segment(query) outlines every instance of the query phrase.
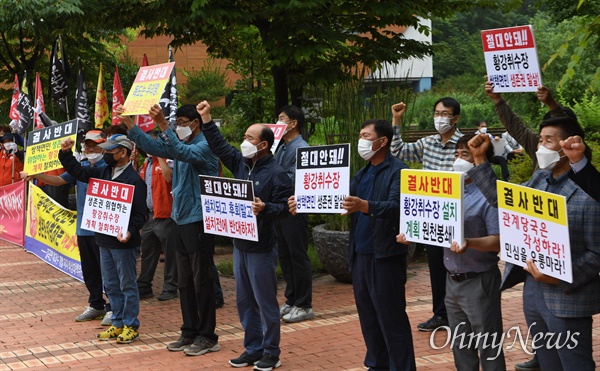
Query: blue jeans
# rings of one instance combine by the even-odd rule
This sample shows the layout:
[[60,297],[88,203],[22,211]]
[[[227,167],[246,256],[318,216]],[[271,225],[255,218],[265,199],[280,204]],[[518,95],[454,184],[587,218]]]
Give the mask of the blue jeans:
[[267,353],[279,357],[280,353],[280,327],[279,306],[277,298],[277,279],[275,271],[278,251],[274,249],[270,252],[246,253],[234,247],[234,270],[236,289],[236,297],[237,309],[244,332],[244,346],[247,352],[252,355]]
[[139,294],[136,279],[136,257],[138,252],[138,248],[120,249],[111,249],[100,246],[100,259],[102,276],[106,293],[110,301],[113,313],[112,318],[112,325],[121,328],[125,325],[129,327],[137,328],[141,325],[138,319],[139,309]]

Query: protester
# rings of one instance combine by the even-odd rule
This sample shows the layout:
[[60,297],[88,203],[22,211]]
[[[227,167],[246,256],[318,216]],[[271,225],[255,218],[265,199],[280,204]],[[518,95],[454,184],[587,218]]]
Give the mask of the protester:
[[[464,176],[464,242],[454,241],[449,248],[444,248],[444,262],[448,274],[445,303],[448,311],[449,326],[453,339],[469,338],[474,335],[484,334],[488,340],[465,344],[461,341],[452,342],[452,347],[456,369],[463,370],[506,370],[505,361],[501,342],[495,342],[491,339],[501,339],[503,333],[500,290],[501,274],[498,266],[500,246],[498,215],[498,209],[491,206],[471,179]],[[474,159],[468,145],[469,140],[476,135],[470,134],[461,137],[456,144],[454,171],[465,173],[474,167]],[[490,145],[485,154],[489,162],[493,157],[493,149]],[[405,235],[401,233],[397,238],[398,242],[407,243]]]
[[15,136],[11,133],[4,133],[0,140],[1,145],[0,152],[0,187],[7,185],[12,184],[21,180],[20,172],[23,170],[24,152],[19,150],[15,141]]
[[218,176],[218,158],[212,154],[201,128],[201,119],[193,105],[184,105],[178,108],[175,131],[170,127],[158,105],[153,105],[149,113],[161,131],[156,141],[135,125],[131,117],[123,116],[123,106],[117,106],[116,111],[128,130],[128,135],[146,154],[173,160],[172,187],[173,201],[171,217],[176,224],[176,255],[177,277],[182,317],[181,335],[178,340],[167,345],[169,351],[183,351],[186,355],[195,356],[220,350],[216,329],[215,292],[213,281],[219,279],[215,274],[213,257],[215,244],[214,235],[204,233],[202,205],[200,195],[199,175]]
[[[284,278],[286,282],[285,295],[286,301],[280,309],[280,316],[286,322],[297,322],[314,318],[315,314],[312,308],[312,273],[308,250],[309,237],[308,214],[293,215],[289,214],[275,220],[275,228],[277,235],[277,241],[279,260]],[[278,122],[286,124],[286,129],[275,155],[275,160],[287,173],[291,180],[293,192],[295,182],[296,160],[296,148],[309,147],[308,143],[303,139],[301,135],[305,120],[304,114],[300,108],[293,106],[285,106],[279,111]]]
[[234,367],[243,367],[254,364],[254,370],[269,371],[280,366],[280,311],[277,299],[277,279],[275,271],[277,258],[277,245],[274,224],[274,219],[287,215],[287,199],[292,194],[291,181],[285,170],[278,165],[270,151],[274,141],[273,131],[266,126],[259,124],[252,125],[246,130],[240,151],[226,142],[210,115],[210,105],[205,100],[197,105],[197,110],[202,119],[204,133],[212,151],[233,174],[236,179],[250,180],[253,184],[255,200],[252,204],[252,210],[257,219],[259,237],[257,242],[239,239],[234,239],[234,270],[236,289],[236,304],[241,323],[244,330],[244,351],[239,357],[228,361]]
[[[442,98],[435,102],[433,112],[434,125],[439,134],[431,135],[420,139],[414,143],[406,143],[402,141],[401,134],[402,119],[406,111],[406,106],[403,102],[392,105],[392,123],[394,130],[394,135],[391,147],[391,153],[406,162],[421,162],[424,170],[434,170],[453,171],[455,145],[462,134],[457,127],[460,116],[460,105],[454,98]],[[433,331],[439,327],[443,328],[448,325],[446,308],[444,302],[446,286],[446,277],[443,259],[443,250],[436,246],[427,246],[426,249],[429,268],[433,303],[433,317],[423,323],[418,324],[417,328],[421,331]]]
[[[561,149],[560,141],[572,136],[584,137],[584,133],[576,120],[569,117],[557,117],[542,121],[540,128],[540,140],[536,154],[540,169],[534,173],[532,179],[523,184],[529,187],[565,196],[567,204],[567,213],[570,243],[573,283],[568,283],[541,273],[532,260],[527,260],[526,268],[506,263],[502,289],[510,288],[516,284],[524,281],[523,298],[523,308],[532,339],[544,339],[535,343],[537,359],[542,370],[595,370],[595,364],[592,353],[592,316],[600,311],[600,243],[600,236],[597,223],[600,217],[600,204],[596,202],[570,179],[569,174],[571,169],[568,158],[559,154]],[[497,204],[495,176],[484,154],[490,142],[488,136],[477,136],[470,141],[469,145],[474,156],[476,167],[467,173],[486,197],[490,203]],[[556,346],[560,342],[567,341],[576,333],[576,343],[569,346]]]
[[504,149],[503,157],[505,157],[507,161],[511,161],[516,158],[523,155],[523,148],[506,130],[501,136],[506,142]]
[[561,140],[560,144],[564,154],[569,158],[571,169],[569,175],[572,180],[587,193],[597,201],[600,202],[600,172],[590,163],[592,162],[585,157],[586,146],[581,137],[577,136],[572,136],[562,141]]
[[[149,211],[147,220],[141,232],[141,267],[137,282],[141,299],[153,297],[152,283],[161,252],[164,252],[165,258],[162,293],[158,297],[159,302],[177,298],[177,277],[175,249],[177,241],[176,227],[175,223],[171,218],[173,199],[171,192],[172,188],[173,161],[150,155],[148,155],[139,172],[142,179],[146,182],[147,190],[146,203]],[[156,133],[151,136],[156,137]]]
[[[502,176],[505,181],[509,181],[510,173],[508,167],[506,158],[502,156],[496,156],[494,155],[490,162],[493,164],[500,165],[501,169]],[[500,138],[496,139],[493,135],[487,133],[487,123],[484,121],[480,121],[478,124],[478,129],[474,134],[485,134],[489,135],[491,140],[499,140]]]
[[[108,326],[112,325],[112,314],[110,304],[106,302],[103,296],[103,288],[100,257],[100,249],[94,236],[95,232],[80,228],[81,224],[87,190],[87,182],[80,181],[68,173],[64,173],[60,176],[41,174],[32,175],[28,177],[28,173],[21,173],[24,178],[33,178],[54,186],[76,186],[76,205],[77,214],[76,233],[84,282],[89,293],[88,301],[89,305],[81,314],[75,317],[75,321],[79,322],[102,319],[101,326]],[[106,142],[106,135],[102,130],[94,129],[86,132],[82,142],[83,151],[85,158],[81,160],[82,167],[101,168],[106,166],[103,156],[103,149],[97,145]]]
[[117,343],[130,343],[139,338],[139,296],[136,280],[136,259],[141,242],[139,230],[143,227],[147,213],[145,201],[146,193],[146,185],[132,167],[129,159],[133,145],[123,134],[116,134],[109,137],[107,141],[98,145],[104,152],[103,158],[107,165],[106,167],[84,167],[79,164],[73,155],[71,149],[74,143],[71,139],[64,139],[61,143],[61,150],[58,157],[62,164],[70,175],[82,182],[88,182],[90,178],[103,179],[121,183],[135,185],[128,228],[125,233],[119,232],[116,237],[96,232],[95,237],[97,243],[100,248],[100,258],[102,277],[107,295],[110,301],[113,313],[111,327],[96,336],[101,340],[112,340],[116,339]]

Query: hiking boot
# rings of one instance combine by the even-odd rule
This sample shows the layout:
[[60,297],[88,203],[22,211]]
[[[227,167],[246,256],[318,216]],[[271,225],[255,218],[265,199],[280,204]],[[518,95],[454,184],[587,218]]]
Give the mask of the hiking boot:
[[293,307],[293,309],[287,314],[283,316],[283,321],[291,323],[298,322],[315,318],[315,314],[312,308],[305,308]]
[[90,321],[94,319],[103,319],[106,312],[104,309],[98,309],[90,307],[87,307],[81,314],[76,317],[75,318],[75,322],[81,322]]
[[255,365],[253,369],[253,370],[258,371],[269,371],[273,370],[273,369],[281,366],[281,362],[278,357],[267,353],[264,353],[262,357]]
[[540,366],[536,355],[535,357],[526,362],[516,364],[515,366],[515,370],[520,371],[538,371],[540,370]]
[[117,337],[117,341],[116,342],[120,344],[126,344],[131,343],[139,338],[139,333],[137,328],[126,326],[124,326],[124,328],[121,334]]
[[186,348],[193,344],[193,339],[182,336],[176,341],[171,343],[167,344],[167,349],[170,351],[182,351]]
[[165,301],[177,298],[178,296],[177,292],[176,291],[172,292],[167,291],[163,291],[158,297],[157,300],[160,301]]
[[191,356],[195,356],[202,355],[208,352],[215,352],[220,350],[220,346],[217,341],[210,340],[199,336],[197,336],[192,345],[184,349],[184,354]]
[[286,315],[290,313],[294,307],[289,305],[290,304],[284,303],[282,307],[280,309],[280,318],[282,318]]
[[447,330],[448,323],[447,319],[443,318],[442,316],[438,316],[434,315],[434,316],[425,322],[423,323],[418,324],[417,327],[419,331],[429,332],[433,332],[435,330],[440,327],[445,327]]
[[234,367],[238,368],[243,367],[254,365],[262,358],[263,354],[259,353],[255,355],[251,355],[246,351],[245,351],[237,358],[229,360],[229,364]]
[[113,313],[112,311],[108,311],[104,317],[101,323],[101,326],[111,326],[112,324],[112,317]]
[[97,337],[100,340],[105,341],[112,340],[116,340],[121,333],[122,335],[123,329],[124,328],[120,328],[113,326],[111,326],[106,330],[98,334]]

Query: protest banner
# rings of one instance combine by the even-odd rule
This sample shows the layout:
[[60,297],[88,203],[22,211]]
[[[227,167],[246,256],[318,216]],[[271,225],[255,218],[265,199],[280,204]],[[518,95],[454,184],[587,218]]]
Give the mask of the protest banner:
[[566,200],[564,196],[502,181],[497,181],[498,205],[501,247],[501,259],[519,266],[526,266],[526,260],[531,259],[537,267],[541,273],[567,282],[572,283],[572,266]]
[[488,30],[481,31],[488,80],[494,84],[494,93],[513,92],[535,92],[542,82],[532,25],[521,26]]
[[258,241],[258,232],[256,216],[252,213],[252,203],[254,199],[253,185],[251,181],[207,176],[199,175],[204,222],[204,230],[206,233],[253,241]]
[[60,150],[60,144],[63,139],[69,138],[75,141],[78,127],[78,119],[75,119],[56,125],[29,132],[27,142],[27,150],[25,153],[25,161],[23,171],[30,175],[39,174],[48,171],[62,168],[63,167],[58,158],[58,154]]
[[273,131],[274,135],[274,142],[271,148],[271,152],[274,154],[284,134],[285,134],[285,130],[287,126],[286,124],[263,124],[268,127]]
[[347,210],[341,209],[344,198],[350,194],[350,144],[335,145],[297,148],[297,155],[295,185],[295,197],[297,204],[297,213],[337,213],[345,214]]
[[38,187],[29,182],[29,193],[27,205],[27,220],[25,232],[25,250],[32,253],[50,265],[72,277],[83,281],[80,258],[76,233],[76,212],[64,208],[49,197]]
[[132,185],[95,178],[89,178],[83,213],[81,221],[81,228],[92,231],[112,236],[117,236],[121,231],[124,237],[127,232],[131,212],[131,208],[135,186]]
[[175,62],[171,62],[161,64],[141,67],[137,74],[133,84],[125,101],[124,106],[124,115],[141,115],[148,114],[150,107],[159,103],[165,87],[171,76],[171,72],[175,66]]
[[464,211],[463,207],[464,191],[463,173],[459,172],[418,170],[414,169],[401,169],[400,224],[399,231],[405,234],[408,241],[422,243],[449,248],[453,241],[463,244]]
[[0,238],[20,246],[24,246],[25,218],[25,196],[26,198],[25,186],[26,182],[22,181],[0,187]]

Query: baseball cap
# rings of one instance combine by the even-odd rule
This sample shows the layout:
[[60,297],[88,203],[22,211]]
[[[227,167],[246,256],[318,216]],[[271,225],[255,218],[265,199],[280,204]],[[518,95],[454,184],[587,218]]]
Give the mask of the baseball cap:
[[120,146],[124,147],[130,150],[132,150],[132,144],[130,140],[125,135],[121,134],[115,134],[108,137],[107,141],[98,145],[100,147],[106,150],[110,150]]
[[89,140],[93,141],[97,143],[102,143],[106,141],[106,134],[100,130],[89,130],[85,135],[84,140]]
[[7,140],[14,141],[14,134],[10,133],[6,133],[1,137],[0,137],[2,141]]

